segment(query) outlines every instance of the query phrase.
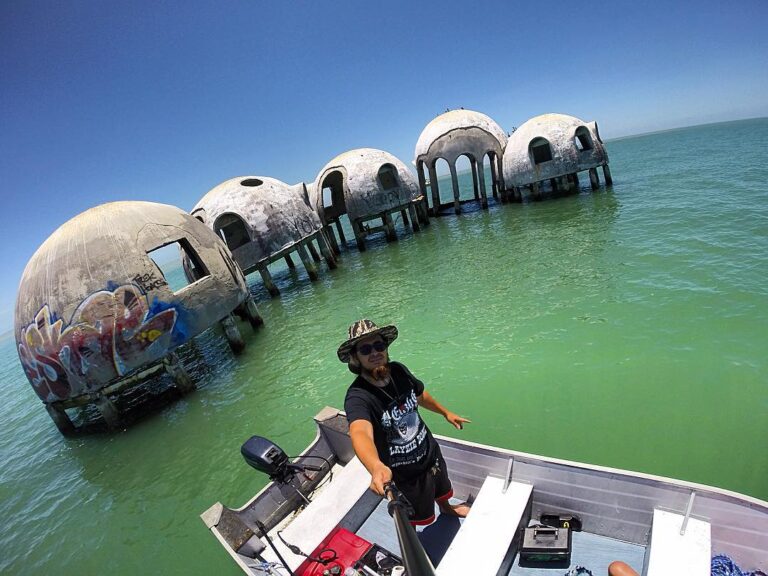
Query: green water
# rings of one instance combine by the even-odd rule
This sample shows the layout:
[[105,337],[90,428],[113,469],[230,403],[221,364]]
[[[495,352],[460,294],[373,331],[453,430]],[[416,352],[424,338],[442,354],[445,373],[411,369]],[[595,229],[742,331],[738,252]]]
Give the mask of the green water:
[[768,119],[693,128],[608,142],[614,188],[541,202],[503,206],[437,219],[420,234],[402,233],[399,243],[372,242],[368,252],[344,251],[339,270],[322,272],[320,282],[310,283],[304,273],[276,272],[283,297],[269,300],[256,278],[251,278],[266,324],[258,333],[247,332],[247,353],[235,359],[214,331],[200,338],[186,360],[201,389],[125,432],[70,440],[61,439],[23,376],[11,341],[0,342],[0,510],[5,523],[0,535],[0,571],[4,574],[237,574],[237,570],[197,516],[216,501],[238,507],[264,484],[264,479],[242,462],[238,446],[253,433],[269,436],[290,453],[298,453],[315,435],[311,418],[324,404],[340,407],[351,376],[334,355],[349,323],[362,316],[399,325],[401,337],[390,350],[393,357],[406,363],[445,405],[474,421],[460,433],[436,417],[425,417],[434,432],[530,452],[658,474],[719,486],[768,500],[768,333]]

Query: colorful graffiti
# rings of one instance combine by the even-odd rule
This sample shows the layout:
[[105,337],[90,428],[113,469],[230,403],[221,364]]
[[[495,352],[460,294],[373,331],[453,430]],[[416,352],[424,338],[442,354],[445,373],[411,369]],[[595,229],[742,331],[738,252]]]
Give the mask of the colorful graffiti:
[[22,365],[35,391],[43,401],[48,402],[70,398],[101,387],[164,355],[173,342],[173,332],[177,319],[177,310],[173,307],[150,305],[144,292],[134,284],[126,284],[111,290],[103,290],[90,295],[76,309],[68,325],[53,315],[46,304],[36,315],[34,321],[20,331],[19,354]]

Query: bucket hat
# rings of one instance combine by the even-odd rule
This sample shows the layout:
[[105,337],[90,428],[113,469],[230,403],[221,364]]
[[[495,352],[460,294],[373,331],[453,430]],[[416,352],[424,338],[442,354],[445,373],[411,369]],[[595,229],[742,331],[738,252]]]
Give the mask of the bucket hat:
[[350,359],[352,350],[358,341],[365,337],[377,334],[380,335],[388,347],[398,336],[398,330],[396,326],[390,325],[379,327],[373,322],[367,319],[361,319],[349,326],[348,333],[348,339],[340,345],[337,351],[338,358],[343,362],[348,363]]

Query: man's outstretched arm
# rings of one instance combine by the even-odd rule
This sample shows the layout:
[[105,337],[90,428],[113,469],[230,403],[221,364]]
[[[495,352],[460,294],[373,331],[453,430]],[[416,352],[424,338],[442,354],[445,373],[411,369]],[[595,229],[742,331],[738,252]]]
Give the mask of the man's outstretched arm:
[[384,496],[384,485],[392,481],[392,471],[381,461],[373,439],[373,426],[368,420],[362,419],[356,419],[349,426],[350,436],[355,453],[360,460],[371,475],[371,489],[379,495]]
[[442,416],[451,424],[456,428],[460,430],[463,429],[463,424],[471,422],[470,420],[462,417],[448,410],[443,406],[430,394],[425,390],[417,399],[420,406],[426,409],[436,413]]

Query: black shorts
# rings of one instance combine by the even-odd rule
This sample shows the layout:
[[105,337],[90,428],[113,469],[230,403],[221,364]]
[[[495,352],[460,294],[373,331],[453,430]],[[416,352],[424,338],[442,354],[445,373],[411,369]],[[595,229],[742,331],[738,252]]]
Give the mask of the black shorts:
[[435,521],[434,504],[446,501],[453,496],[451,483],[448,477],[446,464],[439,449],[437,455],[428,470],[423,474],[414,478],[406,479],[398,478],[394,474],[394,482],[397,487],[409,501],[414,510],[414,514],[409,518],[412,525],[428,525]]

